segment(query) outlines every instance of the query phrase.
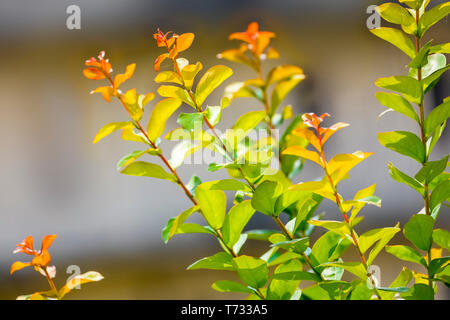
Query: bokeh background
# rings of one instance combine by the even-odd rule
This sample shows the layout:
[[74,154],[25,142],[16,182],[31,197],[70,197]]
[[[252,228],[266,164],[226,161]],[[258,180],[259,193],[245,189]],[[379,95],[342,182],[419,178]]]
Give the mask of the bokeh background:
[[[105,49],[116,71],[122,71],[128,63],[137,62],[136,76],[125,85],[141,92],[156,92],[152,62],[159,53],[151,36],[156,29],[196,33],[194,45],[185,55],[192,61],[201,60],[205,68],[222,62],[236,71],[227,83],[253,77],[252,71],[242,66],[218,60],[215,54],[238,45],[226,39],[229,33],[245,30],[249,22],[258,20],[262,29],[277,32],[273,44],[281,53],[280,63],[296,64],[304,68],[308,77],[287,98],[297,112],[330,112],[334,121],[349,122],[351,126],[334,137],[328,152],[375,151],[375,155],[353,170],[351,180],[342,183],[342,193],[350,197],[358,189],[377,183],[377,193],[383,200],[383,208],[366,208],[360,230],[405,223],[410,215],[422,209],[421,201],[412,190],[389,179],[386,165],[389,160],[410,174],[419,169],[414,162],[385,149],[377,141],[377,132],[400,128],[416,130],[413,121],[391,113],[376,121],[383,108],[376,102],[374,81],[379,77],[407,73],[408,58],[397,49],[370,34],[366,26],[367,7],[381,1],[349,0],[228,0],[224,1],[140,0],[1,0],[0,5],[0,146],[3,154],[0,158],[0,299],[13,299],[18,295],[46,289],[47,282],[30,268],[9,276],[11,262],[29,258],[11,254],[16,244],[29,235],[34,236],[38,245],[45,234],[59,234],[51,249],[53,262],[57,267],[57,284],[62,285],[68,275],[64,273],[69,265],[79,265],[82,271],[97,270],[106,277],[101,283],[89,285],[69,297],[80,299],[216,299],[240,298],[244,296],[218,293],[209,288],[214,280],[235,278],[226,272],[186,271],[186,266],[198,259],[215,253],[219,248],[213,239],[203,235],[176,236],[167,246],[162,243],[159,233],[168,220],[191,205],[177,185],[167,182],[121,175],[115,169],[116,160],[140,146],[121,140],[117,134],[94,146],[91,142],[100,127],[112,121],[123,121],[126,116],[118,103],[106,104],[100,95],[88,95],[97,84],[82,77],[83,61]],[[382,252],[377,261],[382,271],[382,285],[388,285],[401,270],[402,262]],[[254,101],[242,99],[226,110],[220,129],[229,127],[242,112],[261,108]],[[224,172],[208,173],[203,165],[188,165],[178,170],[185,181],[195,172],[205,181],[225,177]],[[449,73],[429,96],[426,105],[429,110],[450,93]],[[448,42],[450,38],[449,20],[445,19],[429,32],[427,37],[438,42]],[[81,7],[81,30],[68,30],[66,9],[71,3]],[[448,131],[434,150],[435,159],[448,153],[450,136]],[[249,227],[274,227],[271,220],[256,214]],[[313,165],[307,165],[298,179],[305,180],[317,177],[319,173]],[[448,229],[450,225],[449,208],[443,208],[437,225]],[[339,215],[331,204],[324,202],[321,207],[329,219],[338,219]],[[225,86],[221,86],[207,101],[216,105]],[[251,242],[245,250],[251,253],[263,252],[261,245]],[[441,286],[439,298],[450,298],[449,292]],[[174,116],[168,125],[173,129],[176,125]],[[401,243],[403,237],[395,237],[393,242]],[[351,248],[347,254],[351,259],[353,252]]]

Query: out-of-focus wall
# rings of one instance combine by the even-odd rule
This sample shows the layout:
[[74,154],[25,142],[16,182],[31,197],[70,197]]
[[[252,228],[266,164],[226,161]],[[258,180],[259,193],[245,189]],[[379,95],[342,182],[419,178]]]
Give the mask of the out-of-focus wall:
[[[362,227],[394,225],[398,221],[405,222],[409,216],[421,210],[421,201],[413,192],[389,178],[386,165],[388,159],[409,173],[417,169],[416,165],[378,145],[376,132],[401,128],[414,130],[414,122],[390,113],[377,122],[376,117],[383,109],[375,98],[376,88],[373,83],[379,77],[406,73],[407,57],[369,33],[366,27],[366,7],[380,2],[352,0],[341,1],[309,0],[259,1],[103,0],[90,1],[4,0],[0,4],[0,145],[2,152],[0,159],[1,192],[0,199],[0,297],[13,298],[27,288],[25,282],[35,277],[31,270],[18,273],[11,278],[8,271],[11,262],[25,258],[12,255],[15,245],[28,235],[34,235],[38,243],[44,234],[59,234],[51,250],[56,264],[60,263],[59,276],[63,278],[64,268],[70,264],[78,264],[85,270],[97,267],[98,271],[110,276],[105,291],[93,289],[98,298],[170,298],[175,290],[177,298],[213,298],[208,283],[222,274],[209,274],[204,278],[197,273],[184,271],[183,266],[216,250],[203,236],[176,237],[170,245],[162,245],[160,231],[170,217],[177,215],[190,205],[178,187],[168,182],[120,175],[115,169],[116,160],[140,146],[124,142],[116,134],[93,146],[91,142],[98,129],[106,123],[124,120],[126,115],[117,103],[106,104],[100,96],[91,96],[88,92],[101,83],[84,79],[81,72],[84,60],[105,49],[116,71],[121,72],[129,62],[137,62],[136,76],[125,85],[141,92],[155,92],[153,61],[159,53],[151,36],[157,27],[178,32],[195,32],[195,44],[185,55],[193,61],[201,60],[206,68],[219,63],[231,66],[236,72],[226,83],[252,77],[252,72],[240,66],[215,59],[216,54],[237,44],[226,40],[228,33],[245,30],[248,21],[258,21],[263,29],[277,32],[273,45],[282,53],[280,62],[303,66],[308,78],[288,97],[296,112],[330,112],[334,121],[349,122],[351,126],[334,137],[334,144],[329,145],[330,153],[356,150],[373,151],[377,153],[352,171],[352,180],[342,183],[344,194],[352,195],[356,190],[376,182],[384,205],[381,209],[367,208]],[[261,108],[252,101],[243,99],[226,110],[221,128],[231,125],[241,112]],[[66,7],[71,4],[79,5],[82,13],[81,30],[66,30]],[[208,173],[205,166],[196,165],[180,168],[181,175],[186,181],[195,171],[206,181],[226,176],[223,172]],[[448,21],[444,20],[428,36],[438,42],[449,41]],[[298,179],[305,180],[317,177],[319,173],[313,165],[307,165]],[[434,151],[435,158],[448,153],[448,133]],[[446,207],[440,215],[440,224],[448,228],[450,221]],[[339,218],[332,206],[324,204],[323,209],[330,218]],[[447,75],[440,90],[448,96],[450,79]],[[212,104],[217,103],[224,85],[209,98]],[[256,218],[251,224],[270,226],[270,221]],[[195,291],[184,290],[189,284],[200,282]],[[386,278],[401,270],[399,262]],[[140,280],[130,274],[150,274]],[[177,125],[173,116],[168,125],[173,128]],[[426,106],[437,105],[430,96]],[[37,291],[46,283],[36,282]]]

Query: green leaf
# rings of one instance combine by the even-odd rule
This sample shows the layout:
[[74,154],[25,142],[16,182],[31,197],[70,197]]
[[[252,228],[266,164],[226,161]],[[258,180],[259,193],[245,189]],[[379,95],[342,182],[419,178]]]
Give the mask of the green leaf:
[[370,30],[373,34],[397,47],[411,58],[414,58],[416,53],[414,45],[410,38],[403,33],[399,30],[393,28],[383,27],[375,28]]
[[253,290],[252,290],[245,286],[239,283],[233,281],[225,280],[220,280],[212,284],[212,289],[213,289],[220,292],[234,292],[245,293],[254,294]]
[[93,141],[93,144],[97,143],[105,137],[114,132],[115,131],[128,128],[134,128],[134,125],[130,122],[113,122],[115,123],[110,123],[102,127],[96,135]]
[[[311,281],[318,282],[322,281],[320,277],[319,277],[314,273],[302,271],[291,271],[289,272],[282,272],[275,274],[274,273],[271,277],[272,279],[285,280],[287,281],[290,280]],[[295,261],[297,260],[292,260]]]
[[222,107],[220,106],[207,106],[206,113],[205,112],[206,117],[212,126],[214,126],[218,124],[221,118],[222,111]]
[[442,43],[444,44],[439,44],[431,47],[430,50],[430,54],[439,53],[447,54],[450,53],[450,43]]
[[423,266],[427,267],[427,264],[425,260],[421,255],[421,254],[414,249],[408,246],[400,245],[396,245],[392,246],[386,246],[385,250],[399,259],[423,265]]
[[398,169],[391,163],[388,164],[389,169],[389,173],[394,180],[400,183],[404,183],[418,192],[422,195],[424,194],[424,190],[423,186],[420,182],[404,173]]
[[255,211],[252,206],[250,200],[245,200],[231,208],[229,212],[224,221],[222,229],[223,240],[229,247],[233,247],[239,239],[244,228],[247,224],[250,219],[253,215]]
[[265,181],[259,185],[256,189],[254,193],[253,197],[251,201],[252,206],[257,210],[262,213],[270,216],[276,214],[275,206],[278,198],[282,193],[283,189],[282,185],[276,182],[270,181]]
[[181,125],[181,127],[189,131],[198,130],[202,128],[203,120],[203,113],[180,113],[180,114],[177,120],[177,123]]
[[414,120],[418,123],[420,122],[419,118],[415,110],[407,100],[401,96],[393,93],[379,92],[376,95],[379,102],[386,107],[393,110],[398,112]]
[[423,284],[416,284],[406,293],[401,294],[401,297],[406,300],[434,300],[434,290],[427,285]]
[[443,271],[445,267],[449,266],[448,262],[450,261],[450,257],[447,256],[447,257],[438,258],[434,259],[430,262],[428,270],[429,270],[429,275],[430,277],[434,277],[434,275]]
[[218,270],[235,271],[234,267],[232,263],[232,257],[228,253],[224,252],[219,252],[212,256],[201,259],[188,266],[186,270],[210,269],[211,270]]
[[132,176],[142,176],[149,177],[166,180],[171,181],[176,183],[177,179],[174,175],[167,172],[160,166],[156,164],[140,161],[135,161],[123,169],[120,173]]
[[406,268],[404,266],[402,270],[400,273],[397,277],[391,284],[389,287],[390,288],[395,290],[390,291],[386,290],[387,288],[377,288],[383,300],[392,300],[397,292],[403,292],[398,290],[398,289],[406,287],[408,285],[412,278],[412,272]]
[[427,142],[427,149],[428,155],[429,155],[440,138],[445,129],[446,125],[446,120],[442,125],[437,127],[432,136]]
[[363,254],[374,244],[378,241],[383,239],[386,238],[392,239],[393,235],[399,231],[400,231],[400,228],[377,228],[379,229],[374,229],[367,232],[359,236],[359,241],[358,239],[360,249]]
[[226,140],[231,149],[235,150],[238,145],[249,133],[252,130],[264,119],[266,115],[265,111],[252,111],[241,115],[234,125],[231,130],[227,130],[226,135]]
[[194,102],[186,90],[180,87],[167,85],[164,85],[159,87],[157,91],[160,96],[168,98],[173,98],[179,100],[180,100],[196,109],[196,106]]
[[446,180],[436,186],[431,195],[430,202],[430,210],[433,211],[438,205],[447,200],[447,202],[450,197],[450,180]]
[[416,57],[412,60],[408,66],[411,68],[410,72],[410,74],[412,70],[414,70],[416,75],[418,74],[417,69],[421,68],[422,70],[422,78],[424,78],[428,75],[424,75],[423,70],[425,66],[429,63],[429,59],[433,60],[432,56],[428,57],[429,53],[432,41],[433,40],[431,40],[423,46],[420,50],[416,55]]
[[119,170],[133,162],[142,156],[147,153],[151,155],[156,156],[161,154],[161,150],[159,149],[158,149],[151,148],[143,151],[138,150],[131,153],[125,156],[120,159],[116,166],[118,171]]
[[270,236],[278,232],[274,230],[264,230],[258,229],[256,230],[249,230],[244,233],[248,235],[248,239],[255,240],[264,241],[268,241]]
[[417,30],[416,22],[414,18],[409,11],[400,5],[395,3],[385,3],[377,7],[377,11],[383,19],[391,23],[402,25],[401,26],[404,31],[409,34],[414,34]]
[[425,135],[428,137],[432,133],[445,121],[450,117],[450,100],[448,100],[440,105],[433,109],[426,118],[424,123],[424,127]]
[[426,93],[435,86],[438,82],[440,78],[446,71],[450,69],[450,65],[447,65],[447,66],[440,69],[434,72],[430,75],[422,80],[421,83],[424,94]]
[[233,259],[233,264],[241,280],[251,287],[257,289],[262,288],[266,283],[268,279],[268,272],[269,272],[267,264],[265,260],[244,255],[242,255]]
[[347,271],[352,273],[361,279],[365,281],[367,278],[367,274],[365,269],[362,263],[358,262],[334,262],[330,263],[325,263],[321,265],[326,267],[330,266],[334,266],[342,268]]
[[381,144],[387,148],[406,156],[410,157],[420,163],[425,163],[425,150],[421,141],[416,135],[410,132],[404,131],[394,131],[392,132],[386,132],[378,133],[378,139]]
[[301,254],[302,253],[308,248],[309,244],[309,239],[308,237],[304,237],[302,238],[296,239],[288,241],[284,241],[276,243],[271,246],[276,247],[280,247],[286,250],[293,251],[293,252]]
[[296,75],[291,77],[290,79],[279,82],[274,88],[272,92],[271,99],[271,103],[270,114],[273,115],[280,104],[291,90],[296,86],[302,81],[306,78],[305,77],[302,73],[301,75]]
[[210,228],[202,226],[197,224],[191,223],[184,223],[177,228],[176,234],[196,233],[202,233],[211,234],[215,236],[216,236],[212,231]]
[[429,28],[442,19],[447,16],[450,12],[450,2],[446,2],[441,4],[440,4],[425,12],[421,17],[419,21],[419,25],[420,35],[423,35]]
[[394,227],[386,228],[381,232],[382,236],[380,239],[372,249],[367,260],[368,265],[371,265],[374,260],[379,253],[386,245],[395,235],[396,233],[400,231],[399,224],[398,224]]
[[151,114],[149,122],[147,128],[147,133],[150,140],[154,141],[164,132],[166,123],[172,114],[179,108],[181,104],[181,100],[173,98],[169,98],[162,100],[156,104]]
[[170,219],[165,227],[163,228],[162,233],[162,240],[166,243],[175,235],[180,227],[188,217],[192,215],[195,212],[199,210],[199,206],[194,206],[187,210],[182,213],[176,217]]
[[[437,54],[433,54],[426,56],[426,58],[425,65],[421,68],[422,88],[423,86],[423,81],[437,71],[442,69],[446,67],[446,59],[445,55],[439,53]],[[413,66],[412,66],[409,71],[409,76],[418,79],[418,69]],[[417,59],[419,58],[418,56]],[[434,83],[433,86],[435,85]]]
[[375,83],[378,87],[400,93],[409,101],[415,103],[420,104],[423,98],[422,87],[418,80],[408,76],[391,76],[393,77],[382,78],[378,79]]
[[226,209],[226,196],[224,192],[220,190],[209,190],[202,188],[201,184],[196,190],[196,196],[201,209],[202,214],[210,226],[215,229],[220,229],[222,226],[225,219]]
[[416,214],[418,215],[413,215],[411,219],[405,224],[404,229],[404,234],[406,238],[410,241],[418,248],[425,251],[428,251],[432,244],[432,235],[434,223],[434,219],[429,216],[421,214]]
[[317,264],[322,264],[326,262],[330,261],[330,258],[333,254],[342,238],[342,235],[332,231],[328,231],[319,238],[314,244],[311,250],[311,254],[310,255],[311,259],[317,262]]
[[425,163],[425,164],[419,172],[415,175],[415,179],[421,183],[425,183],[429,184],[432,181],[444,171],[447,166],[449,155],[446,156],[440,160],[436,161],[430,161]]
[[203,75],[198,84],[196,88],[196,92],[195,94],[197,105],[201,106],[209,94],[223,82],[233,74],[233,71],[228,67],[221,65],[217,65],[212,67]]
[[450,250],[450,232],[444,229],[435,229],[433,232],[432,236],[433,240],[436,244],[442,248],[447,249],[445,250]]
[[311,220],[307,222],[312,225],[323,227],[329,230],[337,233],[345,237],[351,236],[351,231],[349,225],[345,222],[340,221],[320,220]]
[[[400,3],[403,3],[410,7],[412,9],[417,9],[417,10],[421,8],[424,2],[424,0],[399,0]],[[427,0],[425,4],[426,4],[430,1],[428,0]]]
[[[294,294],[297,288],[300,281],[298,280],[288,280],[282,279],[280,280],[271,278],[273,279],[270,284],[268,288],[267,295],[267,300],[289,300]],[[302,264],[297,260],[291,260],[277,267],[274,272],[274,275],[280,274],[288,272],[293,272],[302,269]]]
[[367,285],[365,281],[356,281],[352,283],[352,289],[350,295],[349,300],[370,300],[370,299],[373,294],[373,289],[369,288]]

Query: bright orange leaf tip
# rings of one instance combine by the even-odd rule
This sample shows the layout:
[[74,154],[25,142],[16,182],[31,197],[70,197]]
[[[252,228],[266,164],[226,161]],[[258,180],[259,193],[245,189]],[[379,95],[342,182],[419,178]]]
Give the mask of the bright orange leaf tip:
[[240,40],[248,43],[250,49],[254,54],[258,56],[262,54],[269,44],[270,43],[270,39],[276,37],[275,33],[267,31],[259,31],[259,24],[256,22],[251,22],[248,26],[246,32],[238,32],[232,33],[229,37],[230,40]]
[[325,117],[330,117],[330,114],[326,113],[322,114],[319,118],[315,113],[307,113],[302,116],[303,121],[306,126],[310,127],[315,129],[317,133],[317,137],[305,128],[298,129],[294,130],[293,134],[300,136],[308,141],[319,151],[325,142],[335,133],[339,130],[348,126],[349,124],[341,122],[336,123],[328,128],[324,128],[320,127]]
[[12,274],[16,271],[29,266],[34,266],[37,271],[41,268],[45,270],[49,265],[51,261],[51,257],[48,248],[50,247],[57,235],[46,235],[42,241],[41,250],[35,250],[33,246],[34,240],[32,236],[28,236],[27,238],[17,245],[16,249],[12,253],[16,253],[20,252],[35,256],[34,257],[31,263],[27,263],[18,261],[13,263],[10,270],[10,274]]
[[95,57],[92,57],[88,60],[84,64],[90,68],[83,69],[83,73],[88,79],[97,80],[103,79],[112,72],[112,68],[110,62],[109,64],[109,59],[105,59],[105,51],[101,51],[98,57],[98,61]]
[[155,71],[158,72],[161,64],[165,59],[169,58],[175,61],[177,58],[179,53],[188,49],[192,44],[195,37],[194,33],[185,33],[180,35],[176,34],[171,31],[164,33],[158,28],[156,34],[155,32],[153,36],[157,43],[157,47],[166,47],[169,53],[164,53],[158,56],[155,61],[154,64]]

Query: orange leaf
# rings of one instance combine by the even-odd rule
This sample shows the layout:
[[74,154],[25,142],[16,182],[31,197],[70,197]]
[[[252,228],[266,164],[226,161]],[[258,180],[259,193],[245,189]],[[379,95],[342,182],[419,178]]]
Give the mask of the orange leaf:
[[108,102],[110,102],[110,96],[113,95],[114,90],[113,89],[112,87],[108,86],[102,86],[104,87],[99,87],[94,90],[91,91],[90,94],[99,93],[101,93],[104,99]]
[[100,80],[105,78],[105,75],[99,70],[95,68],[87,68],[83,70],[83,73],[86,78],[93,80]]
[[314,133],[315,132],[313,132],[307,128],[298,128],[300,129],[296,129],[291,133],[294,135],[298,136],[307,140],[310,144],[314,146],[317,151],[320,151],[320,144],[318,139]]
[[349,124],[341,122],[340,122],[338,123],[337,123],[328,128],[323,128],[324,135],[322,139],[323,144],[324,143],[335,133],[339,130],[349,126]]
[[178,52],[181,52],[186,50],[192,45],[195,35],[192,33],[183,33],[185,34],[181,34],[177,39],[176,45]]
[[154,68],[156,72],[158,72],[160,68],[161,63],[167,58],[169,57],[169,55],[168,53],[164,53],[164,54],[159,55],[155,61],[154,64]]
[[32,261],[32,265],[36,266],[47,267],[51,261],[51,257],[49,252],[45,249],[43,250],[42,250],[41,254],[36,256]]
[[56,234],[52,235],[47,235],[43,238],[42,242],[41,251],[47,250],[51,245],[54,240],[57,236]]
[[308,159],[318,164],[323,167],[323,164],[321,159],[318,153],[306,149],[299,146],[291,146],[286,149],[281,153],[284,155],[293,155]]
[[32,266],[32,264],[30,263],[26,263],[18,261],[13,263],[10,270],[10,274],[12,274],[16,271],[17,271],[26,267]]
[[128,65],[124,74],[119,74],[115,76],[114,82],[114,86],[116,89],[119,88],[120,85],[133,76],[136,66],[136,64],[134,63],[129,65]]

